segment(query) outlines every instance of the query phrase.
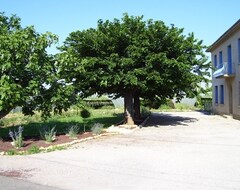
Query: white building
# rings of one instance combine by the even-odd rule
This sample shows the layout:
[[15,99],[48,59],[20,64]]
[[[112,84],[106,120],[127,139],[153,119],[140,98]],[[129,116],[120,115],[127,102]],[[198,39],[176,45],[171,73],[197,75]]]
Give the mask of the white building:
[[221,36],[215,41],[207,51],[211,53],[212,64],[215,69],[213,72],[212,80],[213,86],[213,112],[220,114],[228,114],[233,116],[233,118],[240,119],[240,19],[232,26]]

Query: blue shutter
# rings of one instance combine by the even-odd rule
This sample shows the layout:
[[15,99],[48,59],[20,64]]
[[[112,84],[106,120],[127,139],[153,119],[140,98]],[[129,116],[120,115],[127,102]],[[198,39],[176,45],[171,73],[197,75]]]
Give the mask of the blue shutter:
[[231,45],[229,45],[228,48],[228,74],[232,74],[232,52]]
[[220,51],[219,54],[219,67],[221,68],[223,65],[223,60],[222,57],[223,59],[222,55],[222,51]]
[[238,39],[238,54],[239,64],[240,62],[240,39]]
[[220,103],[223,104],[224,104],[224,86],[222,85],[220,85]]
[[218,86],[215,86],[215,103],[218,104]]
[[217,55],[214,55],[214,67],[217,68]]

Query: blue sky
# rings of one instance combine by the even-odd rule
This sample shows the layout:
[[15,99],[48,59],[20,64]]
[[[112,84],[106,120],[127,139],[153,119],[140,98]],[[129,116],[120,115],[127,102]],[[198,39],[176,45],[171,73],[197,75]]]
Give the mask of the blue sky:
[[[59,36],[59,45],[61,45],[70,32],[78,30],[86,29],[90,27],[96,27],[96,24],[99,19],[107,20],[105,19],[121,18],[124,12],[134,16],[144,15],[144,19],[162,20],[168,25],[173,24],[178,27],[185,29],[185,33],[194,32],[196,38],[203,40],[205,45],[210,45],[231,26],[240,18],[240,11],[239,13],[240,4],[240,0],[156,0],[0,0],[0,12],[4,12],[8,16],[12,14],[15,14],[21,18],[23,26],[34,25],[37,31],[41,33],[48,31],[55,33]],[[54,53],[55,49],[51,49],[52,53]]]

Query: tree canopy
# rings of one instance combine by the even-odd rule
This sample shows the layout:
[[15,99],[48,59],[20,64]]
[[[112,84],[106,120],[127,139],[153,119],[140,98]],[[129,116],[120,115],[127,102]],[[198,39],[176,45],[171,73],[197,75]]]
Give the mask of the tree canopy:
[[207,80],[209,64],[205,55],[203,52],[206,47],[202,44],[202,41],[195,38],[193,33],[184,36],[184,30],[173,25],[167,27],[163,21],[144,20],[142,16],[138,17],[128,16],[126,13],[121,20],[115,19],[113,21],[105,20],[107,21],[99,20],[96,28],[73,32],[69,35],[60,49],[62,53],[58,55],[59,71],[60,75],[75,86],[83,96],[88,96],[95,93],[102,94],[108,94],[117,97],[121,96],[124,97],[125,104],[126,124],[133,124],[134,114],[140,110],[139,98],[144,99],[150,107],[155,102],[163,103],[166,99],[175,97],[180,100],[184,96],[193,97],[201,87],[200,83]]
[[56,55],[49,55],[46,49],[58,41],[57,36],[49,32],[42,34],[36,32],[33,26],[22,27],[20,18],[13,16],[8,17],[1,13],[0,15],[0,118],[4,117],[9,111],[17,106],[22,106],[24,114],[33,114],[35,109],[41,111],[44,116],[49,116],[52,109],[58,113],[76,103],[77,96],[86,97],[96,93],[100,95],[107,94],[115,98],[124,96],[125,116],[125,124],[132,124],[141,117],[140,110],[140,100],[150,107],[155,107],[174,97],[179,100],[185,96],[190,97],[196,96],[201,88],[201,81],[207,82],[208,70],[210,66],[204,53],[205,47],[201,40],[195,39],[193,32],[185,36],[183,28],[178,28],[173,25],[167,26],[163,21],[144,20],[142,16],[130,16],[126,13],[121,20],[117,19],[110,21],[99,20],[97,27],[70,33],[63,45],[59,48],[61,52]]
[[17,106],[21,106],[24,114],[33,114],[34,109],[42,111],[43,115],[49,115],[53,107],[58,111],[65,107],[62,103],[67,103],[61,99],[65,99],[71,91],[62,89],[61,84],[57,82],[59,79],[57,73],[54,56],[48,54],[46,50],[47,48],[57,41],[57,36],[49,32],[42,34],[36,32],[33,26],[22,28],[20,18],[14,15],[9,17],[5,16],[4,13],[0,13],[0,119]]

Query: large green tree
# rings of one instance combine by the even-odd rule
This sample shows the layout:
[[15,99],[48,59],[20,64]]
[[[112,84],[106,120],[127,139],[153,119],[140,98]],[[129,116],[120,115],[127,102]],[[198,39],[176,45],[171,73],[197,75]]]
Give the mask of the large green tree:
[[134,124],[134,119],[140,118],[140,98],[144,99],[149,106],[164,102],[166,99],[175,97],[180,100],[183,96],[195,96],[201,81],[207,81],[205,76],[209,74],[207,71],[209,65],[203,52],[205,47],[202,42],[196,39],[192,33],[188,35],[184,35],[182,28],[178,28],[173,25],[167,26],[161,21],[156,21],[150,20],[144,21],[142,16],[138,17],[128,16],[126,13],[121,20],[115,19],[112,21],[105,21],[99,20],[98,25],[96,29],[91,28],[86,30],[72,32],[60,48],[62,52],[59,56],[59,71],[61,75],[67,82],[74,81],[72,85],[79,89],[79,94],[87,96],[95,93],[102,94],[110,94],[115,97],[124,96],[125,114],[125,123],[130,125]]
[[42,34],[36,32],[33,26],[23,28],[21,25],[20,18],[14,15],[7,18],[4,13],[0,13],[0,119],[10,112],[14,108],[17,106],[22,106],[24,114],[33,114],[33,110],[41,110],[44,116],[48,116],[53,108],[57,111],[61,111],[62,109],[67,107],[66,98],[70,96],[72,86],[66,86],[59,82],[54,56],[47,54],[47,48],[57,41],[57,36],[49,32]]

